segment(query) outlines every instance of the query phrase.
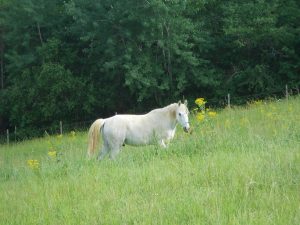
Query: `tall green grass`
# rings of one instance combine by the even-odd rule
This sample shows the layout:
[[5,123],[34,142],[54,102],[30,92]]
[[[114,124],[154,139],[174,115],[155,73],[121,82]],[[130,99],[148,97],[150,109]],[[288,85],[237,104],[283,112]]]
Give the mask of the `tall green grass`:
[[[216,117],[208,117],[201,123],[192,118],[193,134],[187,135],[179,127],[175,137],[167,150],[152,146],[134,148],[127,145],[123,148],[116,161],[105,160],[100,162],[86,159],[87,133],[79,133],[75,135],[67,134],[63,136],[47,137],[8,146],[4,145],[0,146],[0,224],[150,224],[300,224],[300,97],[288,101],[258,102],[246,106],[218,111]],[[39,164],[38,168],[33,169],[26,162],[32,159],[38,160]],[[49,156],[48,152],[53,149],[58,153],[55,158]]]

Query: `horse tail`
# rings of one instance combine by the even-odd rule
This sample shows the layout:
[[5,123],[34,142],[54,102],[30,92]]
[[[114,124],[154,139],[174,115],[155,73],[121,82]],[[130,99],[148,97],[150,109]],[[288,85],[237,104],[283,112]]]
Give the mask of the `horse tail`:
[[101,130],[101,129],[104,124],[105,119],[97,119],[97,120],[93,122],[89,130],[88,135],[88,156],[91,157],[95,152],[96,147],[97,147]]

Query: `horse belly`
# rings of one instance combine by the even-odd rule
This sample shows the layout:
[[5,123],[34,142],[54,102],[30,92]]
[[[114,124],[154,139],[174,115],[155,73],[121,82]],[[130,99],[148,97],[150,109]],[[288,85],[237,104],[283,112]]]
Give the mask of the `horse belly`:
[[155,138],[153,136],[152,132],[148,131],[144,131],[138,130],[134,131],[129,129],[126,133],[125,144],[136,146],[139,146],[152,144],[155,142]]

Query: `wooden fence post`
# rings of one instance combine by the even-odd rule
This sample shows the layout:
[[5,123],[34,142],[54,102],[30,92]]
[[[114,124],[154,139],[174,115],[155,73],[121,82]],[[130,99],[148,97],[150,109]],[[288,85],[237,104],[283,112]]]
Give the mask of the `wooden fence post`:
[[227,98],[227,102],[228,108],[231,108],[230,99],[230,94],[228,92]]
[[289,95],[288,91],[288,87],[287,83],[285,87],[286,91],[286,98],[288,101]]
[[17,132],[17,127],[15,126],[14,134],[15,138],[15,142],[16,142]]
[[60,135],[62,135],[63,134],[62,121],[60,121]]
[[10,142],[9,137],[9,130],[8,128],[6,134],[7,132],[7,145],[9,145],[9,140]]

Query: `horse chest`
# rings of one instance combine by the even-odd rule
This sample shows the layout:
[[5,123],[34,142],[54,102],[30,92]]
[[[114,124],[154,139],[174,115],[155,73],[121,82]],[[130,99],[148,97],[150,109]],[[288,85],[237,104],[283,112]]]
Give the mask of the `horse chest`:
[[176,128],[172,129],[171,129],[167,131],[167,135],[166,139],[170,140],[174,138],[175,134]]

